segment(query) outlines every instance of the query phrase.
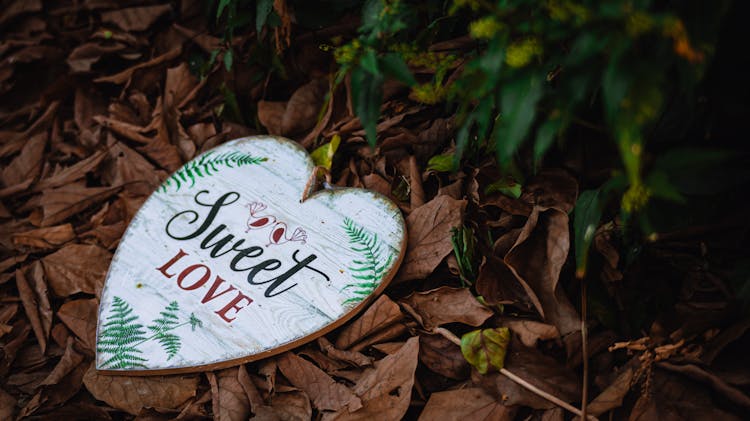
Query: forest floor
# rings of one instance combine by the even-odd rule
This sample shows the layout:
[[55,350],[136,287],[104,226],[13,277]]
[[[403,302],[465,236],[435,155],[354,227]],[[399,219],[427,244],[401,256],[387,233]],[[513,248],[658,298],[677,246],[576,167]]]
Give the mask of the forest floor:
[[[489,187],[501,177],[492,159],[469,162],[455,172],[427,167],[431,157],[452,151],[456,117],[443,107],[415,103],[403,85],[386,83],[376,149],[371,149],[353,112],[347,83],[329,93],[336,67],[331,52],[321,47],[333,37],[354,35],[357,18],[317,31],[294,29],[291,44],[273,30],[263,35],[268,49],[261,49],[254,34],[235,34],[231,67],[222,56],[212,64],[209,57],[227,46],[207,26],[203,1],[150,3],[123,9],[108,1],[60,2],[56,7],[37,0],[6,1],[0,14],[0,199],[0,419],[129,419],[306,420],[310,419],[571,420],[573,414],[507,376],[508,371],[573,408],[581,408],[584,361],[588,367],[587,413],[600,419],[741,419],[750,412],[750,366],[747,362],[750,322],[740,311],[719,255],[742,253],[748,218],[660,234],[660,239],[625,257],[613,237],[617,217],[596,231],[586,292],[588,306],[587,353],[583,352],[581,328],[582,282],[575,277],[570,215],[580,191],[595,184],[616,160],[588,159],[590,151],[575,147],[525,181],[517,198]],[[99,374],[93,369],[98,298],[113,253],[126,227],[143,202],[169,174],[200,153],[234,138],[265,133],[292,138],[311,151],[338,136],[342,141],[331,163],[331,184],[369,188],[390,197],[402,210],[408,227],[408,251],[399,273],[377,301],[346,325],[291,352],[228,369],[194,374],[151,377],[122,377]],[[502,373],[495,370],[483,375],[469,365],[456,341],[469,331],[502,327],[513,332]],[[452,228],[468,227],[483,240],[456,256]]]

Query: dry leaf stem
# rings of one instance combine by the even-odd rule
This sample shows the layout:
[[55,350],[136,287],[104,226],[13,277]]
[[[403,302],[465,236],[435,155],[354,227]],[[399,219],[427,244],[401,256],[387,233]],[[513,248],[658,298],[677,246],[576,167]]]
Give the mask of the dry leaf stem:
[[582,418],[586,418],[587,414],[588,390],[588,377],[589,369],[587,335],[587,328],[586,324],[587,316],[587,300],[586,281],[584,277],[581,281],[581,327],[582,347],[583,373],[582,396]]
[[[582,411],[557,397],[540,389],[518,376],[504,368],[501,368],[499,372],[529,391],[565,409],[578,416],[583,417]],[[450,341],[459,346],[461,345],[461,340],[457,336],[447,329],[441,327],[437,327],[431,331],[443,336]],[[598,418],[588,415],[587,420],[598,421]]]

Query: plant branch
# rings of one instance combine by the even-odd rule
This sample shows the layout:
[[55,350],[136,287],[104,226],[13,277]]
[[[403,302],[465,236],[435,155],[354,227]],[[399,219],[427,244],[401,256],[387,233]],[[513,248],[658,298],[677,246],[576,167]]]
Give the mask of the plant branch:
[[[557,397],[542,390],[504,368],[500,368],[500,373],[504,375],[522,387],[539,396],[565,409],[578,416],[584,417],[582,411]],[[459,346],[461,345],[461,340],[454,334],[450,331],[441,327],[436,327],[432,332],[443,336],[450,341]],[[598,418],[597,418],[588,414],[587,419],[593,421],[598,421]]]

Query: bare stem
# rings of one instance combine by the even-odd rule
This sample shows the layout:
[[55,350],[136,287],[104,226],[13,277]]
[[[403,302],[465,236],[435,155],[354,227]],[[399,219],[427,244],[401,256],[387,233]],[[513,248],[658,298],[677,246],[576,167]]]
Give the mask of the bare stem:
[[584,277],[581,281],[581,324],[582,346],[583,373],[582,396],[582,418],[586,418],[587,414],[588,390],[588,378],[589,366],[587,336],[587,301],[586,280]]
[[[522,387],[539,396],[567,410],[576,415],[583,417],[582,411],[557,397],[542,390],[504,368],[500,368],[500,373],[504,375]],[[450,331],[441,327],[439,327],[432,330],[433,333],[439,334],[455,344],[460,346],[462,340]],[[593,421],[597,421],[599,420],[595,417],[588,414],[587,419]]]

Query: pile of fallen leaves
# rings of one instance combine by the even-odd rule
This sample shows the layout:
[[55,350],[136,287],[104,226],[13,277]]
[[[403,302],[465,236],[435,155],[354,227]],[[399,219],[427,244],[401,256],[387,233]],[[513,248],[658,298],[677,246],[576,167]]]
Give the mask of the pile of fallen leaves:
[[[259,63],[256,34],[233,37],[234,66],[217,59],[203,75],[196,71],[193,60],[229,48],[208,29],[204,1],[146,2],[5,0],[0,15],[0,161],[0,419],[216,419],[331,420],[570,419],[570,413],[505,374],[510,373],[573,408],[581,408],[584,361],[588,367],[588,414],[602,418],[735,419],[750,409],[750,372],[745,361],[750,323],[738,322],[722,269],[707,265],[710,250],[700,231],[672,233],[641,255],[642,264],[625,273],[612,233],[617,221],[602,227],[595,236],[594,269],[613,309],[592,307],[583,353],[580,282],[574,279],[571,255],[571,213],[579,192],[579,180],[591,171],[574,158],[562,169],[545,169],[526,182],[518,198],[488,189],[501,174],[490,158],[452,173],[426,168],[429,159],[451,150],[455,119],[442,108],[411,102],[404,86],[387,84],[375,151],[366,144],[359,120],[353,116],[350,91],[346,83],[332,91],[334,67],[331,53],[317,47],[335,36],[354,34],[356,19],[318,31],[296,30],[284,54],[284,79]],[[129,221],[152,191],[171,173],[194,156],[232,138],[264,132],[290,137],[311,150],[337,137],[342,140],[328,177],[333,184],[369,188],[389,196],[405,212],[409,245],[402,267],[384,295],[346,325],[302,347],[265,360],[214,372],[154,377],[122,377],[97,374],[93,365],[98,297],[111,257]],[[644,331],[625,322],[604,323],[605,316],[638,301],[635,290],[667,280],[681,292],[659,310],[664,313]],[[485,374],[468,363],[458,339],[478,328],[487,342],[499,328],[508,328],[512,338],[506,349],[490,351],[487,343],[468,353]],[[453,245],[454,228],[470,229],[479,240],[468,265],[476,265],[472,276]],[[235,110],[257,110],[252,118],[224,118]],[[283,15],[285,1],[275,2]]]

